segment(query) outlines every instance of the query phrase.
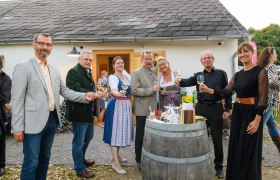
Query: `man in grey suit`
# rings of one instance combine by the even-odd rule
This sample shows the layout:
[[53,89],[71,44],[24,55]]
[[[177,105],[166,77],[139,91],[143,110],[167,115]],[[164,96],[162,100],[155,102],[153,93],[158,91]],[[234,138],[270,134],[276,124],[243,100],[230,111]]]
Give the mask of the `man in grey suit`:
[[32,46],[34,49],[35,56],[16,65],[13,73],[12,84],[12,97],[11,101],[12,113],[12,132],[16,141],[23,141],[23,149],[24,157],[21,174],[21,179],[27,180],[46,179],[50,156],[51,156],[51,149],[56,131],[57,125],[61,124],[60,115],[60,95],[72,101],[86,103],[98,95],[92,92],[88,93],[78,93],[67,88],[65,84],[61,79],[59,72],[52,66],[48,64],[47,58],[52,49],[52,40],[49,34],[36,34],[33,39]]
[[158,91],[160,87],[156,84],[157,80],[156,73],[152,70],[153,54],[151,50],[142,52],[141,60],[143,65],[139,68],[134,71],[132,75],[131,84],[131,94],[134,95],[133,112],[136,116],[136,129],[135,148],[136,160],[139,170],[141,170],[141,157],[143,141],[144,131],[145,126],[146,118],[150,113],[149,106],[152,111],[156,109],[157,101],[156,95],[156,91]]

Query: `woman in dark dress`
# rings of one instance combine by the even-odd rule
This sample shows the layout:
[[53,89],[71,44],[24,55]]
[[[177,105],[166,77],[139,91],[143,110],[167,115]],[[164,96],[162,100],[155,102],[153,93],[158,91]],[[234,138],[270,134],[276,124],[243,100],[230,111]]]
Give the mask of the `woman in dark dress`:
[[235,74],[226,88],[222,90],[209,88],[203,84],[200,87],[202,91],[224,97],[229,96],[235,91],[237,95],[237,100],[234,105],[233,109],[229,144],[228,153],[227,167],[226,180],[258,180],[262,179],[261,169],[262,151],[262,141],[263,129],[262,116],[267,104],[268,78],[266,71],[260,67],[253,64],[252,61],[252,57],[254,50],[250,44],[246,42],[239,45],[238,50],[238,54],[239,60],[244,64],[244,68]]

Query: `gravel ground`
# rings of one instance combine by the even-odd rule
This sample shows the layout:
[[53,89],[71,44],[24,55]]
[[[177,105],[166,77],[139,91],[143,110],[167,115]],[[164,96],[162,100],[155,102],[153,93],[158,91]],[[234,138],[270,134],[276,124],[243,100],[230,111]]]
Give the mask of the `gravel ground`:
[[[71,153],[71,144],[73,136],[71,132],[66,129],[65,133],[60,133],[56,135],[54,143],[52,150],[51,163],[61,165],[72,166],[73,164]],[[96,165],[110,165],[112,158],[109,146],[102,141],[103,133],[103,129],[95,125],[94,132],[94,138],[90,144],[87,153],[87,158],[96,160]],[[263,160],[263,166],[267,166],[280,167],[280,157],[276,148],[269,136],[266,127],[264,130],[263,153],[264,162]],[[22,164],[22,143],[18,143],[13,140],[11,136],[7,140],[7,160],[7,164]],[[132,142],[131,146],[121,149],[120,152],[122,156],[128,159],[128,165],[136,165],[134,158],[134,142]],[[228,141],[229,139],[223,138],[224,154],[224,165],[226,165]],[[212,159],[213,161],[213,147],[211,138],[209,138],[209,142],[211,149]]]

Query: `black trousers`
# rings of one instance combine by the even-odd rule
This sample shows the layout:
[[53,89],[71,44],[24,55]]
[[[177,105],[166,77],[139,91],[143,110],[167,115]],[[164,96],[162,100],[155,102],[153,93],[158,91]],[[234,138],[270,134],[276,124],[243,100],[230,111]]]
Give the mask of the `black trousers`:
[[203,116],[207,118],[208,124],[210,127],[212,139],[214,146],[214,153],[215,157],[214,162],[216,171],[217,170],[222,170],[223,168],[223,153],[222,134],[222,123],[223,121],[222,116],[224,111],[221,103],[213,104],[205,104],[197,103],[195,110],[196,110],[196,115],[198,115]]
[[146,121],[146,116],[136,116],[136,130],[135,147],[135,153],[136,157],[135,159],[137,163],[141,163],[141,157],[143,141],[145,125]]
[[5,150],[6,146],[5,137],[2,137],[1,135],[0,140],[0,168],[5,168],[5,154],[6,156]]
[[5,168],[5,159],[6,161],[5,157],[6,153],[5,152],[6,144],[5,140],[6,141],[5,129],[4,118],[3,109],[0,109],[0,129],[1,127],[0,132],[1,130],[0,137],[0,168]]

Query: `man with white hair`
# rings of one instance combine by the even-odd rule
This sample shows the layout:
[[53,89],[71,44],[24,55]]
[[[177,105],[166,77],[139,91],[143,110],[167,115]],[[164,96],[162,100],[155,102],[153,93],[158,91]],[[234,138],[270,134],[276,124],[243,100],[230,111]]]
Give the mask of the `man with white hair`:
[[225,99],[225,108],[224,110],[220,98],[214,95],[206,93],[199,92],[198,76],[204,76],[204,84],[214,89],[223,89],[228,85],[228,80],[226,72],[222,70],[217,69],[213,66],[215,57],[211,51],[203,51],[201,54],[201,58],[200,60],[205,69],[201,72],[197,72],[191,77],[187,79],[176,79],[176,82],[182,87],[196,86],[197,92],[198,92],[197,97],[198,102],[195,108],[196,115],[203,116],[207,118],[207,126],[210,126],[211,134],[214,146],[214,151],[215,157],[214,162],[216,171],[216,175],[218,179],[224,179],[223,168],[223,156],[222,133],[222,129],[223,119],[229,118],[229,112],[232,106],[231,103],[231,98]]

